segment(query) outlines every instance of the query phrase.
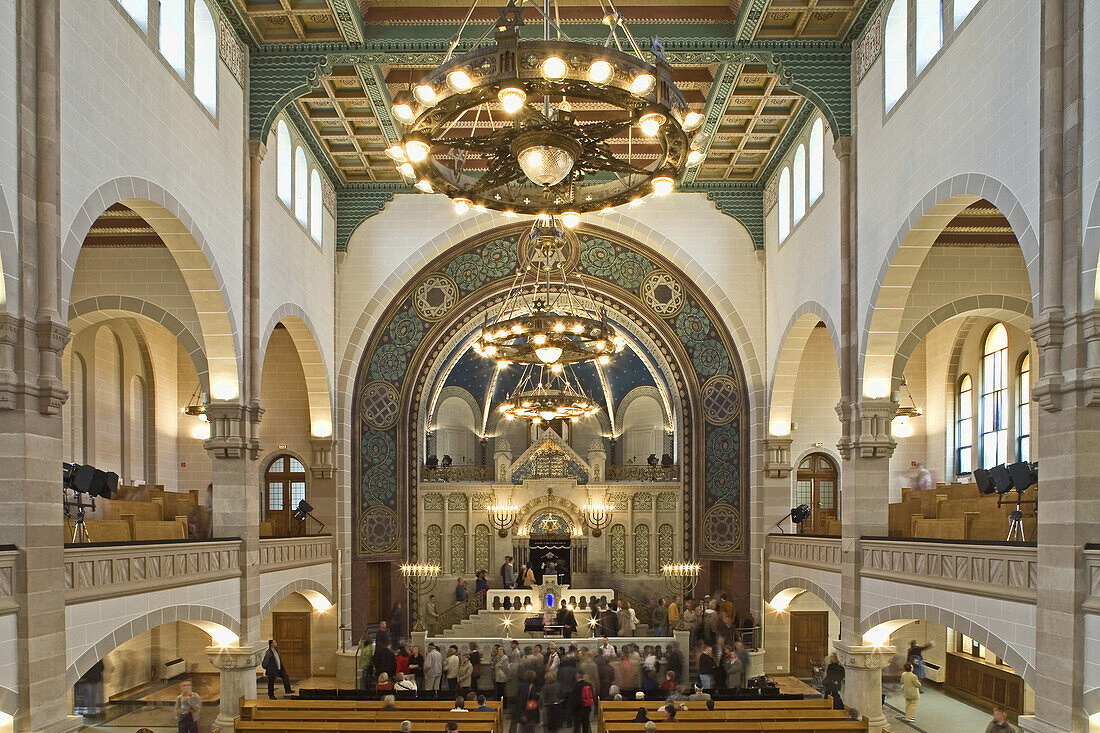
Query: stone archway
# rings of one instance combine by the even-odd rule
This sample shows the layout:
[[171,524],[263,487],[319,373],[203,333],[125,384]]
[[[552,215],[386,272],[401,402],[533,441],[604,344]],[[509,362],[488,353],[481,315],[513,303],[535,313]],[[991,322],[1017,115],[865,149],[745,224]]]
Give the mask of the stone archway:
[[259,357],[262,366],[272,334],[277,325],[282,324],[294,343],[305,378],[310,417],[311,435],[317,438],[331,438],[333,415],[329,371],[316,336],[317,332],[304,310],[296,304],[284,303],[273,312],[261,337]]
[[798,589],[812,593],[823,601],[837,617],[841,618],[841,607],[839,601],[827,590],[815,582],[808,579],[793,576],[784,579],[772,587],[768,595],[772,600],[783,591],[790,589]]
[[824,323],[834,347],[834,353],[839,355],[840,350],[839,335],[827,310],[819,303],[811,301],[803,304],[792,314],[784,331],[780,348],[775,361],[769,399],[769,434],[783,436],[788,435],[793,411],[795,383],[802,356],[811,334],[819,322]]
[[260,619],[266,618],[282,600],[296,592],[304,596],[316,608],[315,599],[309,598],[313,594],[317,594],[330,604],[334,604],[331,590],[319,582],[309,578],[305,578],[292,581],[275,590],[269,598],[264,602],[259,615]]

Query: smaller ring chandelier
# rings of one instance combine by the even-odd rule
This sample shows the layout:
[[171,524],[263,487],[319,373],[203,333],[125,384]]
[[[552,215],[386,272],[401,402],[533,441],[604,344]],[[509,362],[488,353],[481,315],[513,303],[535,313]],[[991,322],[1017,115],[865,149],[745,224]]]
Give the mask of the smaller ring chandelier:
[[[607,364],[611,356],[625,348],[625,339],[614,330],[603,312],[597,312],[580,301],[569,281],[565,269],[564,245],[567,241],[563,223],[556,217],[542,216],[537,218],[526,236],[527,245],[534,254],[526,269],[518,273],[495,318],[485,324],[472,347],[476,353],[504,365],[511,363],[548,366],[553,374],[560,374],[564,366],[590,361]],[[591,293],[584,287],[588,302],[592,302]]]
[[497,409],[507,418],[521,418],[530,420],[536,424],[553,422],[554,420],[565,419],[575,422],[584,417],[589,417],[599,412],[599,404],[562,377],[553,377],[547,383],[539,382],[534,387],[530,387],[530,375],[527,374],[515,391],[499,404]]
[[[395,95],[391,113],[405,127],[402,141],[386,150],[405,179],[426,193],[439,192],[452,198],[457,212],[492,209],[509,214],[557,214],[575,222],[581,214],[635,202],[650,193],[661,195],[673,191],[676,177],[687,166],[701,163],[699,151],[692,155],[687,135],[704,124],[703,114],[688,108],[657,38],[653,39],[651,65],[613,5],[602,21],[611,29],[603,45],[572,41],[552,19],[551,1],[509,0],[496,23],[464,55],[452,56],[470,15],[454,37],[444,61],[412,88]],[[525,2],[543,14],[543,40],[524,40],[519,36]],[[495,27],[495,45],[479,45]]]

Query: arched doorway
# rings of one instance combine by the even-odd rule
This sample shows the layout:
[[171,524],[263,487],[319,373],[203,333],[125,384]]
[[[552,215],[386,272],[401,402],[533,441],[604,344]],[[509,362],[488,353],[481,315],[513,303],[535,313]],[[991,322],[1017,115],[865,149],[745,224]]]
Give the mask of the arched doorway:
[[300,460],[288,453],[278,456],[269,463],[264,476],[263,518],[262,522],[268,524],[266,528],[261,525],[261,536],[268,528],[272,536],[287,536],[292,533],[292,514],[297,507],[299,502],[307,498],[306,468]]
[[799,533],[804,534],[839,534],[839,527],[833,526],[839,520],[839,504],[838,471],[836,465],[828,455],[814,452],[804,457],[797,469],[795,489],[795,505],[806,504],[811,507],[811,517],[799,526]]

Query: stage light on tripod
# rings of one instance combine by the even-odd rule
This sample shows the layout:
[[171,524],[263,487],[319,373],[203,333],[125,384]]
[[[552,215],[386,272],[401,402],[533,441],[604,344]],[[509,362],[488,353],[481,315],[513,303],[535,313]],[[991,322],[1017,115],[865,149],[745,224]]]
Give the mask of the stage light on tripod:
[[1008,472],[1015,490],[1021,493],[1032,486],[1037,485],[1038,473],[1038,464],[1029,462],[1018,462],[1008,466]]
[[993,482],[994,488],[997,494],[1002,495],[1013,489],[1013,481],[1005,464],[1001,464],[991,468],[988,473]]
[[989,471],[981,468],[977,468],[973,472],[976,485],[981,494],[992,494],[995,490],[994,484]]

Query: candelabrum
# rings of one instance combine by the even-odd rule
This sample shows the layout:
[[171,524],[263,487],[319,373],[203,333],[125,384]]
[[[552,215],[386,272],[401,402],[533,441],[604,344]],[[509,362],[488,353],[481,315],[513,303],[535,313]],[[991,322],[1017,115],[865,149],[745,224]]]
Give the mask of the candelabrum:
[[590,501],[582,507],[582,511],[584,522],[592,531],[593,537],[599,537],[604,529],[610,525],[613,517],[613,507],[605,502],[603,503]]
[[412,631],[421,632],[425,630],[421,620],[420,609],[420,600],[423,595],[429,593],[433,589],[441,571],[439,566],[424,564],[405,564],[400,567],[401,576],[407,590],[415,601],[414,625]]
[[670,563],[662,566],[662,573],[672,594],[679,598],[679,620],[676,629],[681,631],[687,628],[684,619],[685,598],[692,592],[698,583],[701,567],[698,563]]
[[514,524],[519,514],[519,507],[511,503],[505,504],[498,504],[494,503],[487,508],[487,515],[490,525],[499,532],[498,533],[501,538],[507,537],[508,531]]

